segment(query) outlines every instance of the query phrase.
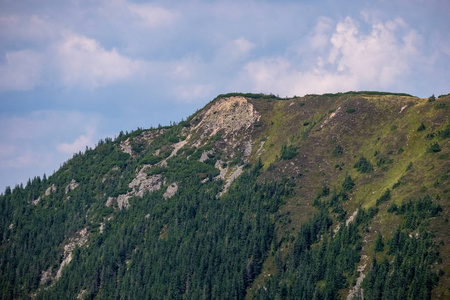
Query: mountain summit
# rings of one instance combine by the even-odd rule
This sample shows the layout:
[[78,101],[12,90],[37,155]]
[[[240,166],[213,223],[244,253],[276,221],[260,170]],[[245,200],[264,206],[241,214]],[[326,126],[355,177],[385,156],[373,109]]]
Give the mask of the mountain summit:
[[350,92],[289,98],[281,98],[271,95],[233,93],[219,96],[187,119],[170,126],[137,130],[100,141],[96,147],[76,154],[49,178],[35,177],[24,186],[8,187],[0,197],[0,298],[5,299],[372,299],[445,299],[450,297],[450,236],[448,230],[450,186],[450,95],[421,99],[410,95],[378,92]]

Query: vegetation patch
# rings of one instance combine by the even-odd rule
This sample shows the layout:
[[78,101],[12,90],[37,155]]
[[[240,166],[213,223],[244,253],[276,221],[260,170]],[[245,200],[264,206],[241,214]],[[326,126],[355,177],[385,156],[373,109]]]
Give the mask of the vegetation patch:
[[280,158],[283,160],[288,160],[293,158],[298,155],[298,149],[296,146],[292,145],[283,145],[281,149]]
[[354,167],[358,172],[363,173],[369,173],[373,172],[373,165],[370,163],[371,162],[364,157],[361,157],[357,163],[355,163]]

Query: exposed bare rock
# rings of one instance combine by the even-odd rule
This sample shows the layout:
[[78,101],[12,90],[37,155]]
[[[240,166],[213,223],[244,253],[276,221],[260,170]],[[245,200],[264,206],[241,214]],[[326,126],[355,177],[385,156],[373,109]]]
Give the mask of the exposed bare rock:
[[147,165],[140,170],[136,176],[129,185],[129,188],[134,188],[130,196],[137,196],[142,197],[146,191],[152,192],[150,191],[160,190],[162,183],[162,176],[159,174],[148,177],[146,170],[151,166]]
[[41,198],[41,197],[40,195],[37,199],[33,200],[32,199],[32,204],[35,205],[36,205],[40,202]]
[[354,221],[354,219],[358,213],[359,209],[356,209],[354,213],[346,220],[346,226],[347,226]]
[[256,155],[259,156],[262,154],[264,145],[265,143],[265,141],[262,141],[260,144],[260,145],[257,151],[256,150]]
[[52,272],[52,267],[49,268],[49,269],[42,271],[41,275],[40,284],[41,285],[45,284],[48,281],[53,279]]
[[[190,137],[190,134],[186,139],[177,143],[173,145],[173,150],[169,157],[166,159],[169,159],[177,154],[178,151],[187,144]],[[159,155],[159,154],[160,153],[156,154]],[[158,150],[159,152],[159,149]]]
[[148,130],[144,131],[139,135],[135,137],[126,139],[126,140],[120,142],[120,149],[124,152],[130,155],[134,155],[133,150],[133,146],[132,148],[133,143],[139,144],[143,144],[147,146],[152,143],[155,138],[165,132],[165,129],[157,129],[155,130]]
[[251,139],[248,141],[243,142],[244,148],[244,157],[248,158],[249,157],[251,156],[252,150],[252,144]]
[[239,152],[244,154],[243,160],[246,162],[251,154],[251,134],[253,130],[253,124],[259,120],[261,116],[259,112],[254,108],[253,104],[243,97],[239,96],[237,97],[221,98],[214,102],[209,108],[202,111],[194,119],[199,122],[192,127],[191,134],[192,137],[190,141],[194,147],[199,147],[206,141],[220,133],[220,141],[216,141],[216,146],[220,148],[221,152],[230,158],[235,157]]
[[135,178],[129,183],[129,186],[132,190],[125,194],[121,194],[116,197],[109,197],[104,205],[109,206],[113,206],[116,202],[119,208],[119,209],[126,208],[130,206],[129,202],[129,198],[134,196],[141,197],[147,192],[155,191],[161,189],[162,185],[162,175],[159,174],[148,177],[146,170],[152,166],[148,165],[144,165],[137,174]]
[[79,185],[79,183],[73,179],[72,179],[70,183],[66,186],[65,190],[65,194],[66,194],[71,191],[78,187]]
[[87,243],[89,235],[87,228],[84,228],[76,233],[76,234],[68,239],[68,242],[64,246],[63,259],[58,269],[55,277],[53,277],[52,272],[52,267],[42,272],[40,283],[41,285],[49,281],[53,281],[52,284],[54,284],[57,280],[61,278],[64,267],[70,263],[73,258],[72,253],[76,246],[82,247]]
[[237,97],[223,98],[216,101],[212,107],[201,114],[202,121],[194,127],[194,131],[202,130],[202,138],[207,136],[212,137],[220,131],[223,131],[225,137],[237,132],[248,129],[260,118],[260,114],[254,109],[253,105],[244,98],[245,97]]
[[[359,210],[360,209],[356,209],[352,215],[347,219],[345,223],[348,228],[348,225],[354,221],[354,219],[356,216]],[[339,230],[341,226],[339,223],[335,228],[333,232],[336,234]]]
[[87,290],[86,289],[82,289],[77,296],[77,299],[81,300],[82,298],[83,300],[83,296],[87,293]]
[[73,258],[72,253],[76,246],[82,247],[86,244],[88,239],[88,235],[87,228],[84,228],[75,234],[73,237],[69,238],[69,242],[64,246],[64,258],[57,272],[56,277],[55,279],[58,280],[62,275],[63,268],[71,262],[72,258]]
[[55,184],[52,184],[49,188],[48,187],[44,193],[44,195],[40,196],[36,199],[32,200],[32,204],[35,205],[37,205],[40,201],[41,200],[48,196],[57,190],[57,188]]
[[123,152],[128,154],[131,155],[133,154],[132,148],[130,144],[130,138],[126,139],[126,140],[121,142],[120,144],[120,148]]
[[402,106],[400,111],[399,114],[401,114],[402,113],[404,109],[406,109],[408,105],[403,105],[405,106]]
[[[361,285],[366,275],[362,272],[365,270],[367,263],[364,262],[359,265],[357,269],[360,275],[357,279],[356,285],[350,290],[348,295],[346,299],[349,300],[364,299],[363,289],[362,289]],[[362,261],[365,261],[367,258],[366,254],[362,256]]]
[[323,122],[320,127],[321,130],[325,125],[326,125],[340,112],[341,108],[342,107],[338,107],[335,112],[332,112]]
[[107,207],[112,206],[117,203],[119,209],[126,208],[128,208],[130,205],[128,199],[133,195],[130,193],[126,193],[128,194],[121,194],[116,197],[108,197],[107,201],[105,204]]
[[205,162],[208,158],[208,154],[212,154],[214,152],[210,150],[208,151],[204,151],[201,156],[199,160],[201,162]]
[[127,195],[119,195],[117,198],[117,202],[119,209],[126,208],[128,208],[130,205],[128,199],[131,197]]
[[228,167],[227,165],[224,169],[222,166],[223,166],[223,162],[221,160],[217,160],[215,164],[215,168],[219,169],[220,173],[215,179],[225,179],[225,177],[228,171]]
[[168,186],[166,191],[163,195],[164,198],[167,199],[173,197],[178,190],[178,184],[175,182]]
[[55,184],[53,184],[48,188],[47,189],[44,194],[45,196],[49,196],[49,195],[57,190],[57,188]]
[[243,171],[243,165],[237,167],[236,168],[233,172],[227,179],[222,191],[217,195],[217,197],[221,197],[223,194],[227,192],[233,181],[241,175]]

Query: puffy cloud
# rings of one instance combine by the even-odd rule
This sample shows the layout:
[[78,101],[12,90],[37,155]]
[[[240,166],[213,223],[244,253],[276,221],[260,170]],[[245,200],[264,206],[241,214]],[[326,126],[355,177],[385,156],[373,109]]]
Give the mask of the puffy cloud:
[[406,23],[401,19],[397,19],[383,23],[372,24],[368,33],[360,32],[360,26],[353,19],[347,18],[335,26],[334,32],[325,39],[326,34],[330,23],[328,19],[320,19],[311,40],[310,53],[301,53],[310,59],[315,49],[327,47],[325,55],[316,57],[317,63],[313,66],[305,69],[301,67],[301,57],[286,57],[280,56],[253,61],[246,64],[241,75],[241,80],[253,84],[253,91],[274,92],[283,95],[288,95],[366,89],[388,89],[399,85],[402,78],[408,74],[410,65],[417,61],[420,55],[417,45],[421,37],[413,30],[409,29]]
[[76,86],[84,88],[94,88],[107,85],[115,82],[125,80],[133,76],[143,69],[145,62],[134,60],[120,54],[114,48],[110,51],[105,50],[97,41],[77,34],[70,33],[57,45],[55,62],[61,73],[62,77],[61,79],[64,85],[71,87]]
[[79,136],[74,142],[70,143],[63,143],[58,145],[57,148],[61,153],[70,154],[76,153],[83,150],[88,146],[92,146],[93,142],[93,137],[95,132],[93,127],[88,126],[86,129],[86,133]]
[[320,49],[328,45],[329,43],[329,32],[332,30],[333,26],[333,22],[330,18],[324,17],[319,17],[318,21],[313,31],[313,33],[311,37],[309,42],[312,49]]
[[4,186],[24,182],[30,177],[44,173],[51,174],[52,171],[57,170],[61,163],[71,157],[73,153],[84,150],[86,146],[94,146],[94,141],[99,135],[97,128],[102,119],[98,115],[69,111],[42,110],[13,116],[0,114],[0,135],[2,139],[0,143],[0,190]]
[[153,28],[157,27],[164,26],[171,24],[177,19],[178,15],[176,12],[170,10],[163,7],[152,4],[137,4],[129,3],[125,5],[131,13],[135,15],[139,16],[146,26]]
[[330,40],[333,47],[330,52],[328,60],[338,71],[358,77],[358,82],[362,85],[366,85],[371,82],[380,87],[390,87],[398,77],[408,71],[408,67],[416,51],[414,43],[416,39],[415,33],[412,30],[402,37],[398,37],[396,30],[398,26],[406,26],[402,20],[389,21],[385,23],[377,23],[372,26],[372,30],[368,35],[360,34],[358,30],[358,26],[351,18],[346,18],[346,20],[337,24],[335,32]]
[[49,38],[53,38],[61,29],[39,16],[34,14],[30,15],[14,14],[10,14],[8,15],[0,15],[0,38],[5,41],[14,41],[16,44],[18,41],[35,42],[47,41]]
[[224,47],[219,50],[219,51],[221,57],[225,57],[233,60],[245,57],[255,46],[255,45],[243,37],[240,37],[240,38],[227,42]]
[[0,65],[0,90],[29,90],[36,86],[40,81],[43,59],[41,55],[33,51],[27,50],[21,50],[23,51],[7,52],[5,55],[5,63]]
[[177,98],[185,102],[190,102],[201,101],[205,98],[209,96],[209,95],[213,89],[213,86],[209,84],[198,84],[192,83],[194,84],[183,84],[179,86],[178,86],[174,89],[174,93]]

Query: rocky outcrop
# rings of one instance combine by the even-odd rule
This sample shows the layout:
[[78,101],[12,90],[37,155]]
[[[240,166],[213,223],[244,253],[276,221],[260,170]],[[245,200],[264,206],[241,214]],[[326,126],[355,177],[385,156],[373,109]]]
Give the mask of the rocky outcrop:
[[52,270],[52,267],[42,272],[40,283],[42,285],[50,281],[54,284],[58,280],[60,279],[63,273],[64,267],[68,265],[72,261],[73,257],[73,250],[77,247],[83,247],[87,243],[89,235],[86,227],[76,233],[68,239],[67,243],[63,247],[63,259],[54,277]]
[[161,189],[162,185],[162,175],[158,174],[152,176],[148,176],[146,171],[152,166],[146,165],[141,168],[134,179],[128,185],[131,190],[125,194],[121,194],[116,197],[109,197],[104,205],[109,206],[113,206],[116,202],[119,209],[126,208],[130,207],[129,198],[134,196],[141,197],[147,192],[155,191]]
[[65,194],[66,194],[71,191],[78,187],[79,185],[79,183],[74,179],[72,179],[70,183],[65,187]]
[[168,186],[166,191],[163,195],[163,196],[165,199],[169,199],[169,198],[173,197],[178,190],[178,184],[175,182]]
[[210,107],[198,113],[193,121],[193,127],[191,131],[192,138],[190,142],[194,147],[198,147],[212,138],[217,138],[215,146],[230,159],[243,152],[243,160],[246,161],[250,156],[252,151],[251,134],[255,123],[260,120],[261,115],[246,98],[239,96],[237,97],[221,98],[212,103]]
[[49,188],[48,187],[44,193],[44,195],[40,196],[36,199],[32,200],[32,204],[35,205],[37,205],[40,201],[41,200],[50,195],[57,190],[57,188],[55,184],[52,184]]

